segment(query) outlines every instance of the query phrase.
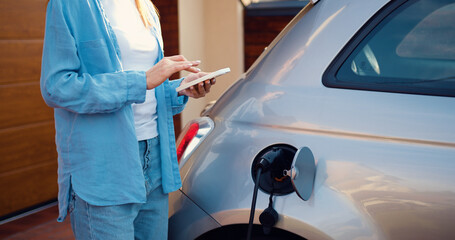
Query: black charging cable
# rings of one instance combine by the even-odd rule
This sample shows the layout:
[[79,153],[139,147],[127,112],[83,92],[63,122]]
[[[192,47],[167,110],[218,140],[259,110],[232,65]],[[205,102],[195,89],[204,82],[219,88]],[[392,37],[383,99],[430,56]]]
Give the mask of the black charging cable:
[[258,190],[259,188],[259,184],[262,171],[263,171],[267,170],[270,164],[270,160],[268,160],[264,158],[262,158],[256,166],[257,171],[256,174],[256,178],[251,208],[247,236],[247,240],[251,240],[253,225],[255,210],[256,203]]
[[256,203],[258,190],[259,186],[260,177],[262,172],[262,168],[259,168],[257,171],[255,186],[253,196],[250,214],[248,230],[247,236],[247,240],[251,240],[251,239],[253,224]]

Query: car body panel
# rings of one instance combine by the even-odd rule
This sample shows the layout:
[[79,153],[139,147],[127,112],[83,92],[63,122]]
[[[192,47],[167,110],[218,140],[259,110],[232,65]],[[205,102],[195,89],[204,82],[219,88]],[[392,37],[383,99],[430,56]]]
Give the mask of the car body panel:
[[[309,239],[455,239],[455,230],[451,226],[455,219],[455,126],[455,98],[329,88],[322,85],[322,75],[330,63],[355,34],[387,1],[348,0],[344,1],[324,0],[315,5],[302,17],[266,50],[253,67],[234,84],[206,114],[215,122],[215,128],[181,168],[183,184],[182,191],[201,208],[221,225],[247,224],[254,186],[251,174],[252,163],[257,154],[265,148],[278,143],[291,145],[296,148],[308,147],[315,156],[317,167],[313,194],[307,202],[300,199],[296,193],[274,197],[274,206],[280,217],[276,227],[283,229]],[[259,191],[254,222],[259,225],[258,216],[268,205],[269,194]],[[200,234],[205,233],[204,227],[194,224],[195,228],[201,227]]]
[[[200,230],[209,231],[209,230],[217,228],[221,226],[209,215],[206,213],[192,201],[187,197],[180,191],[174,191],[169,196],[170,205],[169,206],[169,211],[173,213],[169,221],[169,229],[172,229],[174,231],[169,231],[168,238],[171,239],[194,239],[200,235]],[[201,226],[198,228],[194,228],[194,225]],[[192,216],[192,218],[188,218],[185,216]]]

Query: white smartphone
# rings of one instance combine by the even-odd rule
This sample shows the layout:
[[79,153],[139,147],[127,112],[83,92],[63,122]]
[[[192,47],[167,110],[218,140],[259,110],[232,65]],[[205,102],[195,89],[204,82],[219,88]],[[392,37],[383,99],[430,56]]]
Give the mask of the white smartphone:
[[176,88],[177,93],[178,92],[185,89],[197,84],[206,80],[208,80],[226,74],[230,72],[230,68],[224,68],[210,73],[200,78],[194,80],[190,82],[183,84]]

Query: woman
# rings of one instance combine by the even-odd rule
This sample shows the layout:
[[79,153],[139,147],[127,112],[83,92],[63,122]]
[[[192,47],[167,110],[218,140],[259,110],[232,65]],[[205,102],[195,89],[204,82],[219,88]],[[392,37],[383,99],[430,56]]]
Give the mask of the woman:
[[[146,0],[49,0],[46,17],[46,28],[43,51],[41,82],[42,95],[47,104],[55,109],[56,142],[58,154],[59,209],[60,213],[58,221],[63,221],[69,210],[73,232],[77,239],[167,239],[168,193],[177,190],[181,185],[175,151],[175,139],[173,128],[172,116],[182,111],[189,97],[203,97],[209,90],[215,79],[177,93],[175,87],[205,75],[197,67],[200,61],[188,61],[182,55],[163,58],[162,41],[159,20],[152,3]],[[187,78],[173,81],[166,80],[173,74],[182,70],[193,72]]]

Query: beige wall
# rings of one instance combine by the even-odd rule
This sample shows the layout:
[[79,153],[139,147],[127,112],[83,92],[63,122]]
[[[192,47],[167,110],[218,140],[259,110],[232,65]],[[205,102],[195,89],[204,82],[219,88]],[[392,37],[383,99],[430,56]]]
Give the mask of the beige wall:
[[232,68],[230,73],[219,78],[216,84],[205,98],[199,99],[191,99],[182,114],[182,128],[190,120],[198,117],[201,111],[207,103],[213,100],[217,100],[227,88],[233,84],[243,72],[244,61],[243,48],[243,22],[242,7],[241,3],[237,0],[179,0],[179,21],[180,53],[189,59],[202,61],[200,68],[204,71],[209,72],[217,70],[221,68],[228,67]]

